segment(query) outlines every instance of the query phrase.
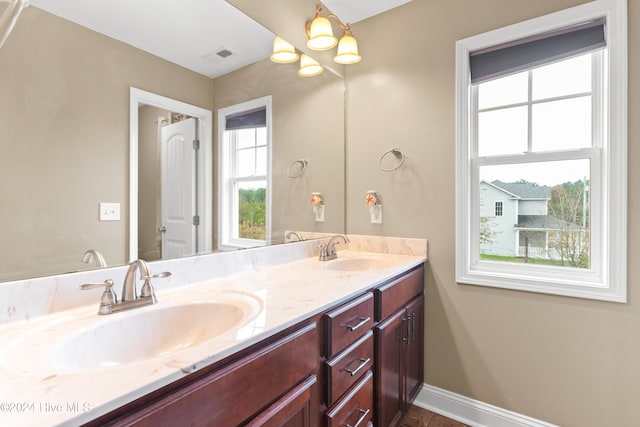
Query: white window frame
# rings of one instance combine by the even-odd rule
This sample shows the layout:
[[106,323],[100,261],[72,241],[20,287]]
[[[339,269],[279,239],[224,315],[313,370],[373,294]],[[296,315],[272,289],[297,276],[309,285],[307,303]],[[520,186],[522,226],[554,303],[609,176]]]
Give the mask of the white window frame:
[[[585,4],[462,40],[456,43],[456,269],[456,282],[462,283],[619,302],[626,302],[627,279],[626,275],[627,183],[627,11],[626,0],[597,0]],[[473,140],[473,107],[469,60],[470,52],[604,17],[606,19],[605,30],[607,49],[603,61],[603,82],[602,95],[606,109],[603,113],[607,123],[602,130],[602,142],[596,142],[593,148],[583,149],[585,157],[592,159],[591,210],[591,233],[596,237],[592,244],[591,269],[539,266],[481,260],[479,256],[479,166],[492,164],[488,158],[479,158]],[[536,153],[535,161],[571,160],[562,152]],[[511,163],[518,163],[518,156],[512,156]],[[531,162],[531,157],[519,161]]]
[[[218,250],[228,250],[267,245],[271,243],[271,229],[272,181],[271,177],[272,161],[272,96],[267,96],[260,98],[234,105],[218,110],[218,206]],[[265,240],[247,239],[234,237],[233,229],[237,228],[238,218],[234,208],[235,200],[234,183],[229,179],[233,170],[234,166],[230,160],[232,155],[231,148],[224,143],[224,135],[226,124],[226,117],[232,114],[258,109],[264,107],[266,110],[266,123],[267,133],[266,137],[267,153],[267,164],[266,177],[260,176],[254,179],[266,179],[266,231]],[[241,180],[247,181],[255,178],[248,179]]]

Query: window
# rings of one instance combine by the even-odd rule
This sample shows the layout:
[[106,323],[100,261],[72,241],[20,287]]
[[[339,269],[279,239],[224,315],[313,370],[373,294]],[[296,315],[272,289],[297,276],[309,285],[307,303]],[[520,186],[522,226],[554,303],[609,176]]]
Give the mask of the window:
[[496,201],[495,204],[495,211],[494,215],[497,216],[502,216],[503,212],[503,202],[500,201]]
[[219,225],[219,249],[227,249],[264,245],[270,240],[270,128],[271,100],[269,96],[259,99],[219,110],[219,167],[220,172]]
[[460,41],[457,45],[457,138],[456,275],[458,283],[464,283],[624,302],[626,295],[626,6],[625,0],[604,0],[586,4]]

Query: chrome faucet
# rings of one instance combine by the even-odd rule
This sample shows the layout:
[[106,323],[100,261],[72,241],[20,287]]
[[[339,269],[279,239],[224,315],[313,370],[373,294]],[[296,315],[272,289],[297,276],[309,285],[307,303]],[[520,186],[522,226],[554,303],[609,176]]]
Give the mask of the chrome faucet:
[[293,236],[295,236],[298,240],[299,241],[303,241],[305,240],[299,232],[293,231],[289,231],[285,236],[285,240],[289,239]]
[[318,247],[320,248],[319,261],[326,261],[331,260],[337,258],[337,254],[335,246],[339,238],[343,240],[345,244],[349,243],[350,241],[346,235],[339,234],[331,237],[327,243],[319,244]]
[[107,267],[107,264],[105,259],[101,253],[93,249],[88,249],[83,255],[81,259],[81,263],[90,264],[94,260],[98,266],[102,268]]
[[[113,291],[113,281],[110,279],[105,280],[104,283],[87,283],[80,286],[81,290],[93,289],[102,286],[106,287],[102,295],[98,314],[108,314],[136,307],[155,304],[157,301],[154,289],[151,283],[151,279],[158,278],[163,278],[171,276],[171,272],[163,272],[152,276],[145,261],[137,259],[130,264],[124,279],[120,302]],[[136,290],[136,272],[139,271],[140,280],[144,281],[141,289],[139,297]]]
[[148,266],[145,261],[138,259],[130,264],[124,279],[121,296],[121,301],[123,302],[136,300],[138,297],[135,282],[136,271],[140,270],[140,278],[146,281],[150,276]]

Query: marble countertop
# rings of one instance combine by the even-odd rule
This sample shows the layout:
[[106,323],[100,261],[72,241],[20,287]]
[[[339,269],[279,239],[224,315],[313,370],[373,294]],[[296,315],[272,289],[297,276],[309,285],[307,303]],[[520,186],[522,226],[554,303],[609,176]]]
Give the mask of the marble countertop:
[[[240,273],[157,292],[158,301],[155,305],[106,316],[97,316],[98,301],[93,305],[63,311],[25,321],[0,326],[0,424],[16,426],[78,425],[96,418],[148,393],[226,357],[267,337],[344,301],[394,276],[402,271],[423,263],[426,257],[354,250],[341,250],[337,261],[352,258],[365,258],[380,262],[381,269],[342,271],[331,268],[334,261],[320,262],[314,257]],[[178,301],[202,300],[216,295],[223,291],[247,293],[258,297],[262,304],[262,310],[248,325],[190,348],[152,359],[108,367],[79,369],[57,366],[50,358],[57,339],[73,328],[89,328],[119,316],[131,315],[139,310],[153,310]]]

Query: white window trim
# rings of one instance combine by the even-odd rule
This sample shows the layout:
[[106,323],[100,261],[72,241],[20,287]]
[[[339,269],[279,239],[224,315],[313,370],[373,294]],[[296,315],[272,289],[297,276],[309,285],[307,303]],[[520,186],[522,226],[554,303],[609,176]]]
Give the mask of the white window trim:
[[[627,256],[627,68],[627,13],[626,0],[596,0],[582,5],[458,41],[456,45],[456,133],[457,147],[456,160],[456,282],[618,302],[626,302],[627,284],[626,270]],[[588,270],[538,266],[514,265],[478,260],[477,230],[478,202],[473,202],[479,183],[477,169],[471,165],[470,137],[473,125],[470,120],[471,102],[469,52],[602,17],[606,18],[607,59],[604,71],[608,81],[603,93],[608,107],[604,158],[600,159],[604,176],[600,177],[601,189],[592,187],[593,194],[600,193],[601,200],[592,199],[592,209],[603,208],[599,211],[602,228],[598,231],[602,258],[591,262],[598,268]],[[558,153],[550,154],[540,153],[540,159],[558,160]]]
[[[218,250],[229,250],[270,244],[271,240],[272,181],[271,177],[272,159],[272,96],[267,96],[234,105],[218,110],[218,209]],[[227,161],[229,157],[228,147],[224,145],[224,136],[226,121],[225,117],[235,113],[252,110],[261,107],[266,107],[267,147],[267,161],[266,180],[267,184],[266,195],[266,230],[265,241],[250,239],[240,239],[231,237],[231,230],[233,230],[233,222],[237,220],[237,215],[232,214],[230,203],[232,195],[232,191],[225,177],[229,176],[230,166]]]

